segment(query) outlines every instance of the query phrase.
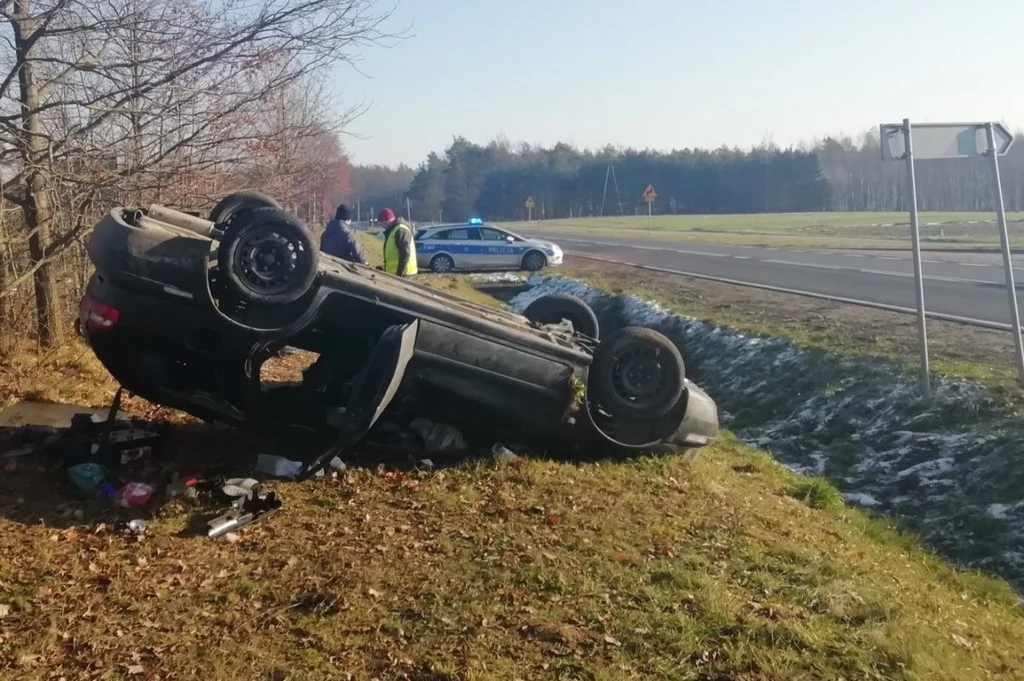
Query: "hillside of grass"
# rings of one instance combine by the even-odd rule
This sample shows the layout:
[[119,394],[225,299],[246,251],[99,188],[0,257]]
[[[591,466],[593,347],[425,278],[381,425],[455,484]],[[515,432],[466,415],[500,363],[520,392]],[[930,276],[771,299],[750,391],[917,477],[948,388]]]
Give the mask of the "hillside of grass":
[[[136,514],[73,498],[58,468],[43,459],[0,479],[0,678],[397,679],[424,681],[484,679],[1008,679],[1024,677],[1024,618],[1017,596],[1004,582],[954,569],[884,523],[844,506],[836,490],[820,480],[794,475],[727,435],[695,456],[644,457],[632,460],[569,461],[552,452],[503,464],[477,459],[431,469],[370,465],[306,483],[275,483],[285,509],[228,540],[213,541],[193,534],[196,518],[217,508],[180,500],[142,514],[150,526],[145,536],[127,533],[123,523]],[[116,386],[77,340],[41,358],[26,350],[0,364],[0,397],[50,399],[103,406]],[[256,449],[238,433],[195,427],[168,455],[214,464],[227,461],[244,474]],[[129,409],[164,417],[173,415],[132,398]],[[452,282],[453,291],[469,284],[463,277]]]

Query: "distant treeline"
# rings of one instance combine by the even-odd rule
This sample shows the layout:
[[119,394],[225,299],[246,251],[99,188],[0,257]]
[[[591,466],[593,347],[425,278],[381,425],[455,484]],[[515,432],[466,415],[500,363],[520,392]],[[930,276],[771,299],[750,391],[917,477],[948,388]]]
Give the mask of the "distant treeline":
[[[608,147],[598,151],[580,150],[563,142],[547,148],[498,140],[483,146],[458,137],[442,154],[432,153],[414,170],[408,167],[355,166],[352,199],[358,198],[364,210],[389,205],[404,214],[408,198],[413,220],[461,221],[476,214],[492,220],[516,220],[526,218],[525,199],[532,196],[535,202],[534,218],[553,218],[643,214],[648,210],[641,194],[649,183],[656,188],[655,214],[689,214],[842,211],[906,211],[904,164],[881,161],[877,132],[870,132],[858,139],[830,137],[810,145],[784,149],[768,142],[749,150],[722,147],[716,150],[688,149],[666,152]],[[919,206],[924,211],[992,210],[991,172],[986,159],[917,162]],[[1006,209],[1024,211],[1024,138],[1020,135],[1001,165]]]

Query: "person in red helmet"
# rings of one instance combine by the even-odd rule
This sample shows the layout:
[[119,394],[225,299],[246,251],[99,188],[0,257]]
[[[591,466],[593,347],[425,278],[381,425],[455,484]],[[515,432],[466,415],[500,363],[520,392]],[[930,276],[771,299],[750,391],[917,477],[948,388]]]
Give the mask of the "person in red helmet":
[[412,228],[396,216],[391,208],[385,208],[378,213],[377,221],[380,226],[384,228],[384,271],[400,276],[407,277],[418,273],[417,259]]

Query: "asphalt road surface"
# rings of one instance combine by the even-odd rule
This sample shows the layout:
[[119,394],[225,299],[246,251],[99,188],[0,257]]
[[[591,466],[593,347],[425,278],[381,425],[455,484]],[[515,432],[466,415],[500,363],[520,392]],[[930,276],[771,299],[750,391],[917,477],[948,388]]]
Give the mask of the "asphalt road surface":
[[[916,309],[911,253],[907,251],[822,251],[687,243],[653,240],[642,236],[621,238],[541,235],[569,252],[795,290]],[[1001,257],[998,253],[980,254],[925,251],[922,255],[925,291],[925,308],[931,312],[1001,323],[1010,323],[1009,306]],[[1024,288],[1024,256],[1015,255],[1014,276],[1018,293]]]

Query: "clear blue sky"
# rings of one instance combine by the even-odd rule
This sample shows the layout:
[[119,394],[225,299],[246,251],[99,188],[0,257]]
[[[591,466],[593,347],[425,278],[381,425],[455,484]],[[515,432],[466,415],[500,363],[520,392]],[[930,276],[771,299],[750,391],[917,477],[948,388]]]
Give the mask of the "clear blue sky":
[[1024,61],[1024,2],[1016,0],[702,0],[400,0],[391,24],[396,29],[411,25],[411,37],[390,48],[365,49],[357,68],[338,71],[337,86],[346,102],[366,100],[372,108],[350,126],[345,143],[355,163],[418,164],[430,150],[442,150],[456,134],[483,143],[502,133],[511,140],[550,145],[562,139],[592,149],[608,143],[656,148],[751,146],[769,135],[782,146],[840,131],[855,135],[882,122],[993,119],[1024,127],[1024,90],[1016,78]]

